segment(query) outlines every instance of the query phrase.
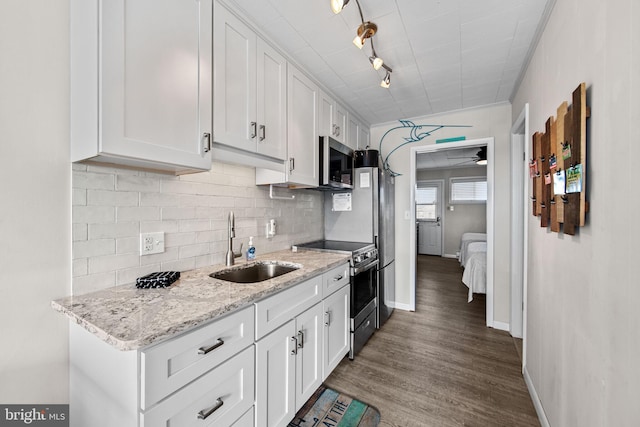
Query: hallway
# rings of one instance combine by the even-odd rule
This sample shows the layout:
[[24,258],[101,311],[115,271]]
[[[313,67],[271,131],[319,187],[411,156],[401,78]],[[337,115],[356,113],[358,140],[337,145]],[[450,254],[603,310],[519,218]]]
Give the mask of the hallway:
[[354,361],[344,360],[326,381],[327,385],[364,401],[378,408],[382,416],[381,426],[409,427],[415,426],[540,426],[521,373],[521,363],[512,338],[507,332],[485,328],[485,295],[475,295],[472,303],[467,303],[467,289],[461,282],[462,270],[457,260],[418,255],[416,309],[415,313],[396,310],[385,326],[375,334]]

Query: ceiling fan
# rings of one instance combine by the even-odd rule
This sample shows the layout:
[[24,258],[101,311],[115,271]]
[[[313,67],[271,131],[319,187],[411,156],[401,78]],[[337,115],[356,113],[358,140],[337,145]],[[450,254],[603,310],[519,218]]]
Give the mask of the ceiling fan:
[[487,164],[487,147],[483,145],[475,155],[471,155],[458,157],[450,157],[450,159],[468,159],[455,165],[461,165],[467,163],[474,163],[481,166]]

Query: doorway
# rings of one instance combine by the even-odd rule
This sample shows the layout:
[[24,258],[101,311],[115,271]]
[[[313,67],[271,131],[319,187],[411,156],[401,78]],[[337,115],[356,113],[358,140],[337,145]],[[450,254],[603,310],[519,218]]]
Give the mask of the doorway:
[[[417,163],[418,155],[424,153],[438,153],[453,150],[486,147],[486,187],[487,192],[486,205],[487,262],[486,269],[486,326],[493,327],[493,302],[494,260],[493,256],[494,236],[494,138],[483,138],[481,139],[443,143],[411,148],[411,177],[410,188],[416,188],[417,180]],[[409,276],[410,284],[410,309],[415,311],[416,292],[417,233],[410,233],[409,240],[410,272]],[[416,224],[416,210],[411,208],[409,218],[412,224]],[[411,207],[416,205],[415,192],[411,193]]]
[[436,180],[434,181],[417,181],[415,188],[415,197],[416,223],[419,255],[429,255],[442,256],[443,252],[443,235],[444,233],[442,224],[443,194],[444,180]]

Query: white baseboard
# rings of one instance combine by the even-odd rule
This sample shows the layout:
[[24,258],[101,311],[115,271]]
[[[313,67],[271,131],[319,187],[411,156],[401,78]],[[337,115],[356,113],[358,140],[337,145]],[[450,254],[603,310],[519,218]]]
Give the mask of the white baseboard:
[[442,257],[445,258],[449,258],[458,259],[458,256],[454,254],[443,254]]
[[510,324],[508,323],[496,321],[494,319],[492,327],[495,329],[497,329],[509,332],[510,330]]
[[526,365],[523,368],[523,376],[533,403],[540,422],[542,427],[551,427],[545,413],[543,407],[536,390],[534,385],[528,372]]
[[408,304],[395,302],[394,305],[393,303],[394,308],[406,311],[416,311]]

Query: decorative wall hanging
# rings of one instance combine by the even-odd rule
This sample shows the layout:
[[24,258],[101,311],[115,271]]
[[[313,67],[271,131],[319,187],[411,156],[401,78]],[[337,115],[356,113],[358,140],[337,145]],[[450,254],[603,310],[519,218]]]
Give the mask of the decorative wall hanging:
[[[472,127],[469,125],[433,125],[427,124],[417,125],[408,120],[399,120],[401,126],[397,126],[390,129],[381,137],[378,151],[382,156],[382,144],[385,137],[393,131],[401,129],[409,132],[409,136],[403,138],[404,142],[401,143],[389,152],[389,153],[384,159],[383,164],[383,168],[389,171],[393,176],[400,176],[401,174],[393,171],[390,167],[389,162],[389,157],[397,150],[405,145],[420,141],[435,132],[443,128],[457,128]],[[422,131],[423,128],[431,128],[430,130]]]
[[587,150],[586,131],[586,121],[590,116],[590,109],[586,104],[586,84],[582,83],[573,91],[571,107],[565,101],[558,107],[556,118],[551,117],[547,120],[544,133],[537,132],[533,135],[532,156],[529,163],[530,178],[532,179],[532,215],[540,217],[540,227],[550,227],[551,231],[575,236],[577,228],[585,225],[586,214],[589,206],[586,197]]

